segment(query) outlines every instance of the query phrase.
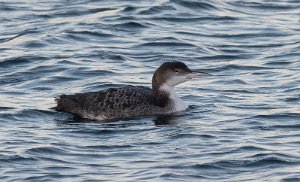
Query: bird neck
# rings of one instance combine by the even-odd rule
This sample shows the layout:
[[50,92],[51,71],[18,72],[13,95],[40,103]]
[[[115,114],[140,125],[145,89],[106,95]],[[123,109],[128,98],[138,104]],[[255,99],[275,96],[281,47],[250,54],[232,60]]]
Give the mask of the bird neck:
[[173,112],[177,112],[185,110],[188,108],[188,105],[176,94],[173,86],[169,86],[169,85],[164,84],[160,86],[159,85],[158,94],[157,96],[154,96],[156,105],[160,106],[161,107],[170,107],[172,111]]
[[175,97],[173,96],[177,96],[176,94],[173,86],[170,86],[166,84],[163,84],[159,86],[159,90],[160,92],[164,92],[168,97],[169,99]]
[[154,103],[158,106],[163,107],[167,106],[167,105],[169,102],[170,93],[169,90],[172,90],[164,86],[165,85],[161,80],[156,77],[156,75],[155,73],[152,79],[152,90],[154,98]]

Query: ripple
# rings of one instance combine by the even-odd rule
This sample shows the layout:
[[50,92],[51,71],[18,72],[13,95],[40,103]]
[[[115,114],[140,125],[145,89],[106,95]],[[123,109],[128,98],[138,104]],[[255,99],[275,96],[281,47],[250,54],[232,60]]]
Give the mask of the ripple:
[[139,44],[138,47],[195,47],[195,45],[187,43],[179,42],[149,42],[147,43]]
[[37,148],[32,148],[26,151],[26,153],[33,154],[38,154],[38,155],[42,154],[40,155],[44,154],[48,154],[55,155],[53,154],[60,155],[64,155],[68,153],[67,151],[57,148],[53,147],[39,147]]
[[97,31],[98,32],[94,31],[78,31],[70,30],[65,32],[71,35],[75,35],[88,36],[100,38],[109,38],[114,36],[111,34],[101,32]]
[[201,10],[216,10],[219,9],[215,6],[209,3],[194,1],[190,1],[182,0],[184,1],[176,0],[171,0],[171,2],[175,3],[182,6],[196,11]]
[[274,125],[270,128],[279,129],[283,129],[298,130],[300,128],[300,124],[291,124],[287,125]]
[[0,66],[5,68],[9,68],[9,67],[21,65],[31,63],[31,61],[34,61],[34,58],[32,57],[17,57],[13,58],[10,58],[3,60],[0,62]]
[[108,11],[115,10],[115,8],[92,8],[88,9],[84,8],[80,9],[79,10],[74,8],[71,8],[67,10],[63,9],[57,9],[55,13],[52,13],[51,16],[56,17],[62,18],[63,17],[67,17],[82,16],[90,14],[94,14],[96,13]]
[[128,22],[114,25],[115,27],[129,29],[134,29],[134,30],[142,28],[144,28],[148,27],[140,23],[136,22],[131,21],[133,22]]
[[168,5],[160,5],[158,6],[153,6],[149,8],[146,10],[140,11],[139,14],[144,15],[158,15],[167,11],[173,11],[177,9],[173,7]]
[[248,66],[242,65],[244,66],[240,65],[227,65],[219,69],[224,70],[264,70],[269,69],[271,68],[259,66]]
[[245,3],[241,1],[237,1],[231,4],[236,5],[238,6],[252,8],[256,9],[271,10],[290,10],[299,8],[299,6],[290,5],[279,3],[274,4],[272,3],[267,3],[251,2],[247,2]]
[[298,119],[300,118],[300,114],[298,113],[275,113],[277,114],[261,115],[253,116],[256,118],[274,119],[285,119],[283,120],[290,119]]
[[286,97],[285,102],[299,102],[300,100],[300,95],[296,97],[293,97],[287,98]]
[[30,164],[34,162],[37,162],[38,160],[34,158],[30,157],[23,157],[18,155],[14,155],[12,156],[1,156],[0,160],[2,164],[3,163],[7,163],[9,164],[13,163]]
[[[259,181],[299,181],[299,117],[299,57],[300,53],[299,30],[299,2],[294,0],[276,1],[225,1],[213,0],[207,1],[185,0],[153,1],[96,1],[90,0],[33,2],[17,2],[6,0],[0,3],[1,14],[5,15],[0,21],[0,155],[1,181],[97,181],[181,181]],[[184,61],[192,70],[210,73],[211,77],[195,79],[178,86],[175,90],[189,106],[188,111],[177,116],[153,116],[100,122],[76,117],[70,114],[56,112],[49,109],[55,105],[53,97],[63,94],[94,91],[114,87],[121,87],[127,84],[151,86],[151,74],[163,61]]]
[[278,167],[288,165],[293,165],[300,164],[297,162],[293,162],[276,157],[274,157],[268,156],[270,157],[260,158],[262,159],[244,160],[229,160],[219,161],[209,165],[214,165],[227,168],[240,168],[244,170],[246,170],[243,168],[253,168]]
[[85,146],[88,148],[98,150],[112,150],[119,149],[119,150],[132,148],[134,146],[128,145],[108,145],[110,146],[104,145],[98,145],[96,146]]
[[21,32],[11,32],[10,33],[9,35],[12,35],[12,34],[13,33],[13,34],[14,35],[7,38],[1,39],[0,38],[0,43],[5,43],[10,41],[14,41],[14,40],[19,38],[23,36],[34,34],[40,33],[39,32],[37,28],[32,28],[34,29],[28,29]]
[[206,139],[215,138],[215,136],[207,134],[203,135],[205,134],[201,135],[191,134],[177,134],[175,135],[170,137],[171,140],[178,139],[186,139],[184,138],[189,139],[194,139],[201,138]]
[[0,111],[11,110],[15,108],[12,107],[0,107]]
[[52,111],[48,111],[33,109],[25,109],[27,110],[23,110],[16,113],[2,113],[0,114],[0,118],[3,118],[8,120],[17,121],[24,121],[26,118],[27,120],[34,119],[39,119],[39,117],[43,117],[44,119],[48,118],[52,118],[53,114],[53,112]]
[[[208,22],[218,22],[216,21],[228,22],[237,20],[236,18],[228,16],[224,16],[208,17],[173,17],[169,16],[171,17],[163,17],[151,18],[154,20],[161,21],[178,22],[184,23],[199,22],[207,21]],[[228,37],[233,37],[235,38],[240,36],[243,37],[247,37],[247,35],[230,35],[226,34],[218,35],[215,34],[211,35],[206,35],[204,36],[219,37],[223,37],[221,38]]]
[[300,180],[300,177],[289,177],[291,178],[285,178],[281,180],[284,182],[296,182]]
[[236,152],[251,151],[265,151],[267,150],[261,147],[256,146],[252,146],[248,145],[249,146],[243,146],[236,149],[230,152]]

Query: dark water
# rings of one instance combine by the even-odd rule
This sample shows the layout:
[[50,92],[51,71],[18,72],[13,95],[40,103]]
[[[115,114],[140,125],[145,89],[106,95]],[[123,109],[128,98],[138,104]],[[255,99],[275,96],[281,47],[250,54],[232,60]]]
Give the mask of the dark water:
[[[139,180],[156,181],[300,181],[300,0],[282,0],[278,1],[264,0],[249,1],[227,0],[198,1],[194,0],[123,1],[63,0],[31,0],[26,1],[2,0],[0,4],[0,181],[135,181]],[[195,70],[208,72],[216,76],[191,81],[178,86],[177,91],[190,106],[190,110],[179,116],[159,118],[155,116],[114,122],[101,122],[73,119],[68,115],[49,110],[54,106],[53,97],[65,93],[92,91],[129,84],[150,86],[152,73],[162,62],[172,60],[183,61]]]

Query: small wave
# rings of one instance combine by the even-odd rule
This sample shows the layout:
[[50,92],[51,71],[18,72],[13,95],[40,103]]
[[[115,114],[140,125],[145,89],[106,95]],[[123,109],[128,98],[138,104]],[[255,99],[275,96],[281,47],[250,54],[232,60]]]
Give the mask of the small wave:
[[55,147],[35,147],[37,148],[32,148],[27,150],[26,153],[31,154],[38,155],[49,154],[54,155],[52,154],[59,155],[64,155],[68,154],[68,151],[66,151],[62,149]]
[[77,78],[69,76],[54,76],[45,80],[40,81],[40,84],[50,85],[54,84],[65,83],[67,82],[79,80],[81,78]]
[[10,5],[6,5],[5,3],[1,3],[0,10],[4,12],[8,11],[6,12],[15,11],[19,9],[15,7]]
[[202,2],[190,0],[172,0],[169,2],[177,4],[190,9],[193,10],[197,11],[202,10],[218,10],[219,8],[215,6],[210,3],[206,2]]
[[118,74],[113,71],[107,70],[99,70],[101,69],[96,70],[92,70],[84,67],[79,67],[81,68],[75,68],[71,70],[65,72],[66,75],[72,77],[79,77],[86,78],[98,76],[112,75],[116,74],[114,75]]
[[282,120],[291,119],[300,119],[300,114],[298,113],[276,113],[274,114],[264,115],[260,115],[254,116],[254,118],[258,118],[271,119],[284,119]]
[[199,169],[203,170],[207,170],[205,171],[210,170],[215,170],[213,171],[218,170],[224,170],[224,168],[217,166],[209,164],[195,164],[189,167],[193,168],[199,170]]
[[103,38],[109,38],[113,36],[112,34],[105,33],[97,31],[98,32],[92,31],[79,31],[69,30],[65,32],[69,34],[73,34],[77,35],[76,34],[84,36],[89,36]]
[[139,44],[138,47],[197,47],[194,45],[189,43],[177,42],[149,42],[147,43]]
[[173,140],[176,139],[193,139],[198,138],[207,139],[214,138],[217,136],[206,134],[187,134],[182,133],[178,134],[168,137]]
[[160,175],[159,177],[166,180],[167,181],[176,181],[176,179],[183,179],[188,180],[186,179],[190,180],[194,180],[192,179],[199,181],[197,180],[206,179],[208,178],[204,176],[199,174],[197,175],[182,175],[174,173],[169,172],[165,172],[165,173]]
[[244,33],[228,34],[217,34],[209,35],[213,37],[226,38],[250,38],[267,37],[285,37],[289,35],[287,33],[275,32],[277,33],[273,32],[259,32],[257,33]]
[[299,182],[300,181],[300,177],[289,177],[281,179],[282,182]]
[[[300,124],[290,124],[286,125],[282,124],[283,125],[273,125],[268,128],[275,129],[282,129],[297,130],[297,132],[300,128]],[[300,120],[300,117],[299,118]]]
[[273,157],[269,156],[270,157],[260,158],[262,159],[243,160],[225,160],[216,162],[212,164],[207,164],[209,165],[213,165],[229,169],[235,168],[241,168],[241,170],[245,170],[245,168],[256,168],[277,167],[289,165],[293,165],[298,164],[298,162],[294,162],[283,159],[277,157]]
[[246,167],[255,167],[255,168],[260,167],[271,166],[269,167],[278,166],[287,165],[296,164],[296,163],[288,161],[288,160],[281,159],[277,157],[265,157],[267,158],[260,159],[255,161],[247,162],[243,165]]
[[[92,135],[109,135],[114,134],[118,131],[116,131],[109,129],[98,129],[100,130],[94,129],[90,129],[85,128],[81,129],[78,129],[70,131],[69,132],[69,133],[73,133],[79,135],[79,134],[82,135],[82,134],[89,135],[89,136]],[[91,122],[90,120],[89,122]]]
[[73,40],[81,42],[87,42],[89,39],[87,37],[76,34],[67,34],[66,37],[69,41],[70,39]]
[[141,24],[143,23],[137,23],[139,22],[130,21],[132,22],[128,22],[119,24],[115,24],[114,27],[128,29],[132,29],[136,30],[137,29],[145,28],[148,26]]
[[27,41],[27,42],[22,44],[23,47],[30,48],[40,48],[48,46],[46,43],[39,41],[33,40],[35,41]]
[[17,155],[13,155],[11,156],[0,156],[0,162],[3,163],[9,163],[7,164],[16,163],[29,164],[33,164],[31,163],[38,161],[36,158],[30,157],[24,157]]
[[254,66],[240,65],[232,64],[229,64],[215,68],[211,68],[213,72],[227,71],[232,70],[245,70],[249,71],[258,70],[264,70],[269,69],[271,68],[260,66]]
[[[227,90],[223,90],[221,91],[227,93],[225,92],[233,93],[242,93],[253,94],[257,92],[250,90],[238,89],[232,90],[234,89],[229,89]],[[249,107],[247,106],[242,106],[241,108],[245,107]],[[220,82],[223,83],[228,83],[226,82]],[[238,108],[241,106],[236,106]]]
[[240,1],[236,1],[234,2],[230,2],[228,3],[235,6],[244,7],[257,9],[266,10],[289,10],[298,9],[299,7],[300,6],[295,6],[279,3],[274,4],[276,3],[267,2],[263,3],[257,2],[248,2]]
[[[181,23],[185,23],[190,24],[188,23],[194,22],[192,23],[199,22],[203,23],[206,21],[211,23],[212,22],[225,22],[234,21],[238,19],[233,17],[228,16],[224,16],[206,17],[188,17],[190,16],[182,17],[164,16],[160,17],[157,17],[151,18],[152,20],[163,21],[163,20],[165,21]],[[225,37],[230,35],[226,34],[222,35],[215,34],[209,35],[207,34],[204,36],[209,37],[216,37],[227,38]],[[233,35],[232,35],[233,37],[235,36]],[[238,36],[240,35],[235,35]]]
[[21,111],[20,111],[16,113],[6,113],[0,114],[0,118],[3,118],[8,120],[17,121],[23,121],[27,120],[32,121],[32,119],[40,120],[40,118],[43,118],[44,121],[47,118],[52,120],[54,115],[54,112],[52,111],[41,110],[33,109],[26,109]]
[[[232,55],[228,54],[224,54],[222,55],[217,55],[209,56],[205,56],[198,58],[201,60],[231,60],[229,61],[234,60],[243,59],[248,58],[243,55],[237,55],[239,54]],[[216,71],[218,71],[217,69]]]
[[0,111],[11,110],[15,109],[16,108],[10,107],[1,107],[0,105]]
[[63,17],[70,17],[83,16],[87,15],[94,14],[102,12],[116,10],[115,8],[93,8],[89,9],[83,8],[78,9],[78,8],[71,8],[67,10],[66,9],[60,10],[62,9],[57,9],[53,10],[53,12],[49,15],[52,17],[62,18]]
[[124,13],[131,13],[136,11],[140,8],[133,6],[127,6],[121,11]]
[[28,29],[21,32],[16,33],[12,32],[9,34],[14,34],[13,36],[2,39],[0,39],[0,43],[3,43],[11,41],[18,38],[22,36],[33,34],[36,34],[40,32],[38,29],[34,28],[32,29]]
[[257,151],[261,152],[263,151],[267,151],[267,149],[261,147],[249,145],[245,146],[242,146],[235,149],[230,152],[230,153],[241,152],[248,151],[246,152],[251,151]]
[[297,104],[300,100],[300,95],[296,97],[291,97],[284,99],[284,101],[290,103],[291,102],[292,103],[296,102]]
[[[223,83],[230,84],[241,85],[245,85],[248,83],[240,79],[234,79],[232,80],[220,80],[215,82],[218,83]],[[240,90],[240,92],[247,93],[247,90]],[[226,92],[229,90],[225,90],[222,92]]]
[[[251,109],[256,110],[266,110],[277,109],[276,107],[270,106],[267,104],[257,104],[253,105],[247,104],[239,104],[241,105],[228,106],[230,107],[240,109],[253,110]],[[235,92],[238,93],[254,93],[252,92]]]
[[168,11],[174,11],[177,9],[171,6],[165,5],[161,5],[159,6],[155,6],[151,7],[146,10],[141,11],[137,14],[144,15],[156,15],[156,16],[160,14],[161,13]]
[[28,64],[38,60],[48,59],[44,57],[27,56],[21,56],[23,57],[18,57],[10,58],[0,61],[0,67],[7,68],[15,66],[18,66]]
[[269,65],[274,66],[287,66],[291,64],[292,64],[292,62],[286,61],[271,61],[273,62],[268,62],[263,65],[271,66]]
[[115,145],[111,144],[113,145],[101,145],[85,146],[85,147],[90,149],[101,150],[111,150],[120,149],[120,150],[132,148],[134,146],[128,145]]

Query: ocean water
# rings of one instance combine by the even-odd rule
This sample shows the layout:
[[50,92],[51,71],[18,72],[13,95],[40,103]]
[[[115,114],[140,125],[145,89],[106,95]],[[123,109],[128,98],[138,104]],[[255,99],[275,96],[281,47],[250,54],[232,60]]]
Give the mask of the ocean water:
[[[201,181],[280,181],[287,182],[300,181],[300,0],[252,0],[248,1],[232,0],[159,0],[153,1],[139,0],[117,1],[91,0],[31,0],[25,1],[1,0],[0,5],[0,181]],[[52,111],[48,108],[55,106],[54,97],[63,94],[92,91],[131,84],[136,85],[151,86],[151,78],[154,71],[161,63],[172,60],[183,61],[193,70],[206,72],[215,75],[211,77],[192,80],[177,87],[176,91],[190,106],[187,111],[177,116],[167,116],[163,117],[151,116],[111,122],[103,122],[74,118],[69,114]]]

